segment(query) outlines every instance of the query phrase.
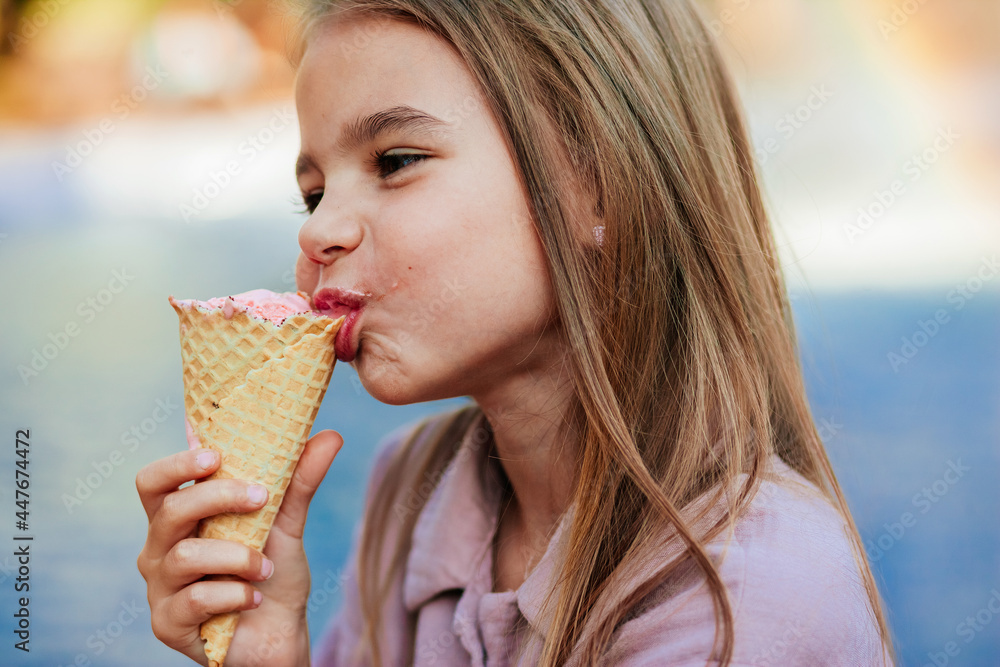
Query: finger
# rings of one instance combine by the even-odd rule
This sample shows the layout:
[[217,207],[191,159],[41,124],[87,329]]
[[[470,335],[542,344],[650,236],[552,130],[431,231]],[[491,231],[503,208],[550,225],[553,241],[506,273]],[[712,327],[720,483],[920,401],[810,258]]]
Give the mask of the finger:
[[234,575],[249,581],[262,581],[270,578],[274,571],[274,564],[259,552],[245,545],[229,540],[188,538],[177,542],[164,559],[160,584],[166,591],[177,591],[207,575]]
[[267,490],[264,486],[237,479],[216,479],[190,486],[164,496],[160,507],[150,524],[146,547],[151,555],[166,554],[181,540],[193,535],[198,523],[202,519],[226,512],[248,512],[256,510],[263,506],[267,499]]
[[180,452],[153,462],[142,468],[136,476],[136,487],[148,518],[152,518],[159,508],[167,494],[177,490],[179,486],[189,481],[206,477],[214,472],[221,460],[217,452],[207,449],[199,449]]
[[192,637],[192,629],[196,638],[200,624],[215,615],[223,613],[253,609],[259,606],[263,598],[262,594],[247,582],[235,580],[210,580],[193,583],[169,598],[154,614],[154,633],[160,640],[169,645],[187,644]]
[[320,266],[306,257],[305,254],[300,252],[296,264],[295,273],[297,289],[305,292],[311,295],[314,291],[319,282]]
[[325,430],[314,435],[307,443],[290,482],[275,522],[275,527],[292,537],[301,538],[308,511],[308,507],[320,484],[323,480],[333,460],[343,445],[343,437],[335,431]]

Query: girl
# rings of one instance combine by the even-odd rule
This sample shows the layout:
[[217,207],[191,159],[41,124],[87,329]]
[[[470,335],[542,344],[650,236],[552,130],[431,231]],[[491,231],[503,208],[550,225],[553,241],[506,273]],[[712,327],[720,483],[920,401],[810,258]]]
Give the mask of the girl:
[[[853,521],[811,418],[797,358],[788,305],[739,105],[718,51],[691,0],[316,0],[305,7],[296,91],[302,146],[296,174],[310,216],[301,231],[297,281],[321,311],[351,314],[336,343],[337,357],[355,367],[368,392],[392,405],[470,395],[472,404],[388,436],[377,458],[358,542],[343,584],[344,603],[313,659],[316,665],[892,665],[892,646],[881,603]],[[136,480],[151,526],[138,566],[148,583],[154,633],[166,644],[206,665],[197,626],[213,613],[244,610],[226,664],[304,665],[310,661],[305,611],[310,583],[301,537],[309,502],[343,440],[328,430],[310,439],[263,555],[233,543],[191,538],[198,519],[224,511],[251,511],[265,502],[263,490],[232,479],[176,488],[213,472],[219,459],[207,450],[180,453],[147,466]],[[199,581],[211,572],[237,575],[233,582]]]

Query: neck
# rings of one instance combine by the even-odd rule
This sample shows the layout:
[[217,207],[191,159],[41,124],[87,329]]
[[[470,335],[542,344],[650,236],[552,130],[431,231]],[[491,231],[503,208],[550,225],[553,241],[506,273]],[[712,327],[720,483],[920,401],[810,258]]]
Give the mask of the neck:
[[551,534],[571,500],[578,445],[573,433],[568,430],[567,417],[573,396],[573,386],[567,371],[567,363],[560,359],[547,367],[532,369],[496,389],[494,393],[476,399],[490,423],[494,434],[495,454],[501,465],[509,483],[509,497],[501,508],[507,534],[515,537],[525,551],[541,557]]

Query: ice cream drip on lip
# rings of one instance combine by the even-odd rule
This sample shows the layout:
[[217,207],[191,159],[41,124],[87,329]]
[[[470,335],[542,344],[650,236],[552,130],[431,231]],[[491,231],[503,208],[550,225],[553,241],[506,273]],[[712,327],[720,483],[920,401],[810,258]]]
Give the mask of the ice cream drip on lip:
[[225,318],[230,320],[236,312],[245,312],[257,319],[268,321],[279,326],[290,316],[300,313],[319,315],[312,307],[308,295],[302,292],[292,293],[277,293],[263,289],[257,289],[240,294],[214,298],[203,301],[193,299],[187,300],[176,300],[177,304],[209,310],[221,309]]
[[[385,295],[375,296],[371,291],[344,290],[345,292],[355,297],[362,303],[362,307],[366,307],[372,303],[376,303],[382,300]],[[326,299],[321,299],[319,304],[314,295],[308,297],[311,305],[315,311],[331,316],[330,311],[334,309],[340,303],[335,301],[333,305],[328,304]],[[299,292],[300,295],[306,295],[302,292]]]

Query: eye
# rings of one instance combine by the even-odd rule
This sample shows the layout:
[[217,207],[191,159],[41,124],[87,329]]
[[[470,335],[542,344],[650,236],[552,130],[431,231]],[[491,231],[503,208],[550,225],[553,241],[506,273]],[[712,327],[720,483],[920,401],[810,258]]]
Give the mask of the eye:
[[306,215],[311,215],[318,206],[323,197],[324,191],[322,190],[314,190],[300,195],[299,202],[300,207],[296,212]]
[[376,150],[372,155],[371,165],[378,171],[380,177],[384,179],[403,168],[431,157],[425,154],[412,152],[392,152],[398,149],[392,149],[388,151]]
[[[412,152],[392,152],[400,149],[392,149],[387,151],[377,150],[371,156],[370,164],[378,173],[380,178],[385,179],[407,166],[423,161],[431,156],[422,153]],[[311,215],[319,205],[325,192],[321,189],[299,195],[297,212],[306,215]]]

